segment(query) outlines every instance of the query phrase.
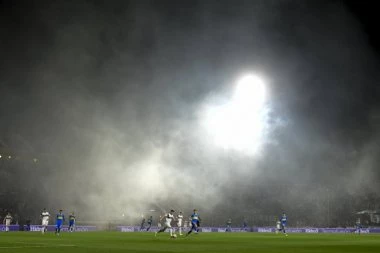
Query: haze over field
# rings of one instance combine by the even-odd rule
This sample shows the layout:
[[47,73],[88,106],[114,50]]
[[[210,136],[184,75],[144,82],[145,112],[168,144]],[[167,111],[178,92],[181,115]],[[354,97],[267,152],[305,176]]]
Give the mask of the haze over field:
[[[188,213],[196,207],[210,224],[211,213],[222,223],[230,216],[236,220],[246,216],[251,222],[274,223],[256,219],[261,215],[273,216],[287,211],[290,225],[343,225],[343,221],[353,222],[352,215],[359,210],[379,208],[380,172],[378,168],[379,138],[378,62],[358,22],[344,4],[334,1],[264,1],[113,1],[106,4],[99,1],[42,2],[6,3],[0,14],[2,22],[0,46],[0,153],[0,176],[9,179],[0,185],[0,208],[10,204],[18,212],[38,213],[41,208],[72,210],[89,220],[119,219],[123,213],[134,220],[152,208],[160,212],[173,208]],[[246,74],[256,76],[262,80],[266,99],[257,107],[249,103],[244,107],[232,107],[238,80]]]

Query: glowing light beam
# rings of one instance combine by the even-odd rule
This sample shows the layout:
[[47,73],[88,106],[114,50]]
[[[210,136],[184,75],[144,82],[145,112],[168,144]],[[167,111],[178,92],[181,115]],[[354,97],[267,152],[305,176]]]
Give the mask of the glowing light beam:
[[225,149],[232,149],[249,154],[256,154],[262,143],[262,139],[265,129],[265,125],[267,112],[265,108],[266,93],[263,81],[259,78],[253,75],[247,75],[238,80],[231,101],[221,106],[207,106],[204,123],[209,134],[215,143]]

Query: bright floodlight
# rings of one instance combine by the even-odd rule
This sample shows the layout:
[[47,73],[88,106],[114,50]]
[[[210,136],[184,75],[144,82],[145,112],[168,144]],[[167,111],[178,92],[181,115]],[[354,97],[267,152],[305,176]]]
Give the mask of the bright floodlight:
[[252,107],[249,109],[258,109],[262,106],[265,101],[265,90],[264,85],[262,80],[256,76],[252,75],[248,75],[241,78],[237,83],[236,92],[235,90],[234,98],[235,102],[240,103],[245,106]]
[[256,152],[261,144],[265,126],[265,89],[263,81],[254,75],[247,75],[237,81],[235,90],[232,99],[228,103],[221,106],[209,106],[206,113],[205,125],[209,133],[217,145],[221,146],[228,149],[234,149],[245,153],[252,154]]

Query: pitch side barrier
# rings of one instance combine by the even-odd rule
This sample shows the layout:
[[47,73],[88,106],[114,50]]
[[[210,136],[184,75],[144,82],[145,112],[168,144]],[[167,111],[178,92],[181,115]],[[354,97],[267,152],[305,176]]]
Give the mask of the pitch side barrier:
[[[221,232],[223,233],[228,232],[247,232],[270,233],[274,233],[277,229],[270,227],[262,227],[240,228],[232,228],[228,230],[224,227],[201,227],[199,232]],[[356,228],[290,228],[292,227],[286,229],[287,233],[351,233],[356,232]],[[122,232],[146,232],[146,229],[140,230],[140,226],[115,226],[116,230]],[[96,226],[76,226],[75,232],[86,232],[104,230]],[[37,232],[41,232],[42,226],[40,225],[32,225],[28,226],[24,225],[24,231]],[[375,227],[373,228],[362,228],[360,232],[364,234],[373,233],[380,233],[380,227]],[[9,225],[9,231],[20,231],[20,225]],[[53,232],[55,231],[55,225],[49,225],[47,228],[48,231]],[[157,227],[151,227],[149,232],[155,232],[160,229]],[[5,225],[0,225],[0,232],[5,232]],[[63,226],[61,231],[65,232],[68,231],[68,226]],[[187,232],[190,228],[182,228],[183,233]],[[173,228],[177,231],[176,227]]]
[[[96,226],[76,226],[75,229],[76,232],[83,232],[96,231],[98,230]],[[23,230],[24,231],[37,232],[41,232],[42,228],[42,226],[40,225],[29,225],[31,226],[24,225]],[[13,225],[9,226],[9,228],[10,231],[20,231],[20,225]],[[55,231],[55,225],[49,225],[48,227],[47,225],[47,230],[52,232]],[[0,225],[0,232],[5,232],[6,228],[5,229],[5,225]],[[66,232],[68,231],[68,226],[63,226],[61,230],[61,231]]]
[[[270,233],[274,233],[277,229],[270,227],[263,227],[241,228],[235,228],[227,229],[224,227],[201,227],[199,232],[220,232],[224,233],[233,232],[247,232]],[[356,228],[287,228],[286,231],[288,233],[351,233],[356,232]],[[117,226],[116,229],[121,232],[146,232],[146,229],[140,230],[140,226]],[[360,232],[364,234],[367,233],[380,233],[380,228],[362,228]],[[155,232],[160,229],[157,227],[151,227],[150,232]],[[187,232],[190,228],[182,228],[182,232]],[[178,228],[172,227],[176,230]]]

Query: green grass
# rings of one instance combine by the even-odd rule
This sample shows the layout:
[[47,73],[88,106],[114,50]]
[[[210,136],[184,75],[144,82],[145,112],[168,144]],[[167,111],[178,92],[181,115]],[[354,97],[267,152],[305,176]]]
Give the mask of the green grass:
[[68,252],[72,253],[87,252],[124,252],[187,252],[191,253],[210,252],[227,252],[231,253],[250,252],[257,252],[261,253],[270,252],[290,253],[307,252],[353,252],[357,253],[370,252],[380,252],[380,235],[374,234],[357,235],[355,234],[290,234],[287,238],[282,235],[253,233],[201,233],[197,235],[192,235],[188,237],[179,237],[176,239],[169,239],[169,235],[165,233],[159,234],[156,239],[153,233],[130,233],[112,232],[62,233],[59,237],[50,232],[44,235],[37,232],[13,232],[9,233],[0,233],[0,253],[15,252],[20,252],[24,253],[35,252],[41,253]]

